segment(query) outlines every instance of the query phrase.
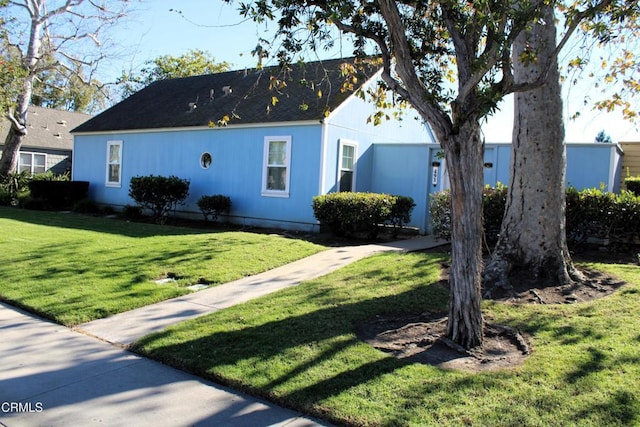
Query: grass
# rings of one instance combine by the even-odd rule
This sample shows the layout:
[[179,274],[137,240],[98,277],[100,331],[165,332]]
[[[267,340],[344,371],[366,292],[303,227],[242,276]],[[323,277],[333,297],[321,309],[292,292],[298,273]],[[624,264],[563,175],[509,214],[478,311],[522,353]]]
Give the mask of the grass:
[[589,266],[616,275],[629,283],[613,295],[587,303],[551,306],[515,306],[492,302],[484,302],[485,317],[493,322],[511,325],[531,335],[534,352],[522,366],[502,371],[476,374],[448,371],[425,365],[398,360],[359,341],[353,332],[355,323],[383,313],[413,313],[446,309],[448,292],[437,284],[444,255],[424,254],[381,254],[361,261],[329,275],[251,302],[177,325],[142,339],[135,346],[136,351],[223,383],[339,424],[362,426],[605,426],[640,426],[640,266],[594,264]]
[[[241,232],[221,232],[137,223],[72,214],[30,211],[0,206],[0,299],[17,305],[66,325],[71,326],[188,293],[187,286],[199,282],[215,285],[268,270],[324,249],[320,246],[308,242],[270,235]],[[155,280],[168,274],[177,276],[176,282],[162,285],[155,284]]]
[[[180,324],[141,339],[134,347],[135,351],[279,403],[340,424],[359,426],[566,426],[640,426],[640,266],[597,264],[588,266],[615,275],[629,283],[612,295],[586,304],[513,306],[494,302],[483,303],[486,319],[515,327],[531,335],[533,353],[522,366],[502,371],[476,374],[448,371],[425,365],[398,360],[359,341],[353,332],[357,323],[385,313],[414,313],[446,310],[448,291],[438,284],[444,254],[385,254],[373,256],[326,276],[238,306]],[[217,232],[131,223],[76,215],[35,212],[0,207],[0,298],[70,325],[150,303],[186,292],[185,286],[202,278],[215,284],[260,271],[323,249],[309,243],[279,237],[236,232]],[[181,278],[175,283],[159,286],[152,280],[171,272]]]

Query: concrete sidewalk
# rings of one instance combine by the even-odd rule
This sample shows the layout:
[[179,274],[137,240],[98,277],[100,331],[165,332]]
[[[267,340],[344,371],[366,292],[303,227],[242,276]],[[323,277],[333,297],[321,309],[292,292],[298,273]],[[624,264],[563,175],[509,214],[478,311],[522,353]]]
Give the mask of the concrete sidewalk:
[[17,427],[30,426],[128,426],[276,426],[299,427],[328,425],[304,417],[300,414],[228,389],[186,373],[138,356],[127,351],[36,317],[0,303],[0,426]]
[[122,348],[149,332],[160,330],[171,324],[238,304],[328,273],[357,260],[381,251],[411,251],[442,245],[427,236],[384,245],[366,245],[331,249],[274,270],[154,305],[81,325],[74,331],[0,303],[0,426],[88,426],[92,425],[131,426],[169,425],[174,426],[281,426],[294,427],[330,425],[305,417],[300,414],[231,390],[153,361],[135,355]]
[[295,286],[304,281],[322,276],[351,263],[379,252],[398,251],[412,251],[430,248],[444,244],[435,240],[430,235],[386,244],[373,244],[330,249],[281,267],[262,273],[172,299],[80,325],[76,329],[81,332],[120,346],[126,346],[145,335],[164,329],[169,325],[217,311],[288,287]]

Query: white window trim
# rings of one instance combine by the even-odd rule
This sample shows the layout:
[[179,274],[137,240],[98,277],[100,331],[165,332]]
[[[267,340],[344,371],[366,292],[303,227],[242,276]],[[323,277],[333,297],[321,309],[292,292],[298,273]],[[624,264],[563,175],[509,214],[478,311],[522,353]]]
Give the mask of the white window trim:
[[40,156],[44,156],[44,164],[45,168],[44,172],[48,171],[47,164],[48,160],[47,155],[46,153],[35,152],[23,151],[19,151],[18,158],[18,169],[19,171],[22,165],[21,158],[20,156],[23,154],[27,154],[31,156],[31,167],[30,174],[33,175],[35,174],[34,169],[35,162],[34,161],[34,156],[38,155]]
[[[263,161],[262,188],[261,196],[270,197],[281,197],[288,198],[290,193],[290,183],[291,161],[291,145],[292,140],[291,136],[264,136]],[[285,183],[285,190],[271,190],[267,189],[268,170],[269,166],[268,162],[269,156],[269,146],[270,142],[286,142],[286,155],[284,168],[286,168]]]
[[[123,142],[120,140],[113,141],[107,141],[106,156],[105,187],[114,187],[121,188],[122,176],[123,150]],[[110,150],[112,146],[118,146],[120,154],[120,165],[117,182],[109,181]]]
[[358,144],[356,141],[345,139],[340,139],[339,141],[338,160],[338,164],[336,181],[337,191],[340,191],[340,185],[341,173],[343,170],[342,166],[342,162],[344,151],[344,146],[350,146],[354,148],[354,154],[352,174],[352,181],[351,185],[352,191],[356,191],[356,177],[358,153]]

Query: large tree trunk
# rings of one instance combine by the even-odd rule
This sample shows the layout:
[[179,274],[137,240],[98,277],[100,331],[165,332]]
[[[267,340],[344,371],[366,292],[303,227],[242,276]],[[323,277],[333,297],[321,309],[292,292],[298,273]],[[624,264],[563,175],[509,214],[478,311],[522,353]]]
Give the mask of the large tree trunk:
[[452,222],[450,286],[449,316],[447,326],[447,338],[467,349],[482,346],[483,322],[481,310],[481,278],[482,262],[481,253],[482,231],[483,148],[480,138],[478,121],[466,121],[455,135],[451,135],[443,142],[451,187],[452,203]]
[[[565,228],[565,151],[561,93],[557,61],[554,60],[549,71],[546,84],[540,88],[515,94],[515,110],[511,167],[511,174],[504,218],[498,242],[484,273],[485,285],[489,292],[497,287],[510,288],[510,277],[515,277],[522,272],[546,285],[562,285],[570,282],[575,272],[567,248]],[[531,29],[522,33],[514,45],[514,76],[517,82],[530,82],[547,71],[547,61],[555,47],[555,26],[553,9],[549,7],[545,12],[544,20],[532,25]],[[521,61],[524,49],[534,49],[538,61]]]
[[27,120],[28,108],[31,104],[33,92],[33,86],[36,76],[37,63],[41,60],[42,35],[46,20],[42,18],[42,14],[46,8],[46,3],[43,2],[30,12],[34,14],[31,19],[28,48],[24,61],[27,74],[23,82],[23,90],[18,99],[15,114],[13,110],[9,111],[7,117],[11,123],[11,127],[5,142],[0,159],[0,178],[5,177],[16,169],[19,152],[23,140],[27,133],[27,129],[26,124]]
[[0,178],[5,177],[10,173],[16,170],[18,162],[18,156],[25,134],[24,128],[13,125],[11,126],[4,142],[4,146],[2,148],[2,154],[0,158]]

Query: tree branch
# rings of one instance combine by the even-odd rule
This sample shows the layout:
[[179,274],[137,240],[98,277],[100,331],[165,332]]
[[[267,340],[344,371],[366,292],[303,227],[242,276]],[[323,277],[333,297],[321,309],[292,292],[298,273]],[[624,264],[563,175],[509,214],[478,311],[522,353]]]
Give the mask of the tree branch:
[[[411,49],[405,34],[401,16],[395,2],[391,0],[379,0],[380,11],[386,23],[396,62],[395,71],[405,86],[400,94],[407,100],[413,100],[412,104],[433,128],[437,135],[443,138],[452,132],[452,123],[450,117],[434,102],[427,103],[423,102],[423,97],[429,92],[418,77],[412,59]],[[392,90],[398,90],[400,86],[391,75],[391,64],[385,64],[385,70],[382,77],[390,86]]]
[[15,115],[15,111],[13,107],[10,107],[7,113],[6,117],[11,123],[13,127],[18,133],[22,135],[26,135],[27,134],[26,127],[25,125],[20,123],[16,118]]

